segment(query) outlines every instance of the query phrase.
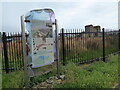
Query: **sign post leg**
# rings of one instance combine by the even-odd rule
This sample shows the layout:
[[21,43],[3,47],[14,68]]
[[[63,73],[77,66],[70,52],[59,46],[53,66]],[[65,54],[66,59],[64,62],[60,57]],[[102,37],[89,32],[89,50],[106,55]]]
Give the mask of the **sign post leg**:
[[55,41],[56,41],[55,45],[56,53],[56,58],[55,56],[56,60],[57,70],[57,77],[59,77],[59,62],[58,55],[59,57],[58,52],[58,39],[57,32],[58,28],[57,24],[57,20],[55,18]]
[[24,20],[24,16],[21,16],[21,23],[22,37],[22,44],[23,50],[22,49],[23,53],[24,67],[24,76],[25,88],[28,88],[28,80],[27,67],[27,60],[26,55],[27,57],[26,52],[26,45],[25,32]]

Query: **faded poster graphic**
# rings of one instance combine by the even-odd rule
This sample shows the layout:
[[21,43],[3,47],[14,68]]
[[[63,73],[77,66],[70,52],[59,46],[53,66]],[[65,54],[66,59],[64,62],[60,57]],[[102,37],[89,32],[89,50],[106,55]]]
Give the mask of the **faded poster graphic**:
[[[53,45],[52,30],[52,23],[50,21],[46,21],[32,20],[31,22],[32,38],[32,52],[33,50],[32,55],[33,55],[32,57],[32,61],[33,67],[37,67],[47,65],[52,63],[53,61],[54,63],[54,58]],[[47,24],[51,25],[49,26],[51,27],[46,27]]]

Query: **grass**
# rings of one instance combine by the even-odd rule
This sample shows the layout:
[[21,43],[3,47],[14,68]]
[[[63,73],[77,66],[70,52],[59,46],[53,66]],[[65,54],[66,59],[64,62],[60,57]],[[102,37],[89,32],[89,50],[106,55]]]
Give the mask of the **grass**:
[[[111,88],[115,86],[118,82],[118,64],[117,59],[118,61],[118,55],[115,55],[110,57],[107,62],[103,62],[101,61],[95,62],[91,64],[82,65],[78,66],[72,63],[70,63],[65,66],[61,66],[60,68],[60,72],[61,74],[65,74],[65,81],[64,79],[63,84],[56,84],[56,83],[52,85],[52,88]],[[24,86],[24,72],[22,71],[17,71],[7,74],[3,73],[2,78],[2,87],[5,88],[23,88]],[[46,74],[42,75],[40,75],[30,78],[29,85],[30,88],[34,87],[40,83],[44,81],[50,77],[56,75],[56,68],[52,71]]]
[[[0,90],[1,90],[2,86],[2,70],[0,70]],[[1,69],[1,65],[0,63],[0,67]]]
[[65,74],[65,81],[61,84],[55,84],[51,87],[56,88],[113,88],[118,82],[118,55],[115,55],[110,57],[108,62],[103,62],[101,61],[93,63],[90,65],[86,65],[84,68],[84,65],[80,66],[76,66],[75,64],[71,63],[68,64],[64,67],[62,67],[62,74]]
[[[3,73],[2,76],[2,88],[23,88],[24,86],[24,72],[22,69],[21,71],[17,71],[9,73],[10,74]],[[56,75],[56,69],[57,68],[53,69],[54,70],[46,74],[42,75],[38,75],[34,77],[31,77],[29,81],[29,87],[31,88],[35,86],[39,83],[43,82],[44,81],[50,77]]]
[[23,71],[15,71],[17,72],[13,72],[8,74],[3,73],[2,76],[2,88],[23,88],[24,84],[24,75],[23,77],[24,73]]
[[[96,62],[90,65],[82,66],[76,66],[75,64],[68,62],[70,64],[68,64],[64,67],[65,66],[60,67],[61,71],[61,74],[65,74],[66,76],[66,78],[63,84],[55,84],[54,83],[53,88],[103,88],[114,87],[115,84],[118,83],[118,74],[117,70],[118,70],[117,56],[113,56],[109,58],[109,61],[105,63],[101,61],[100,62]],[[67,56],[67,60],[70,61],[71,61],[75,58],[76,61],[74,62],[79,62],[79,60],[81,61],[89,59],[94,58],[100,57],[102,55],[101,44],[101,40],[98,39],[100,38],[94,38],[94,40],[89,40],[91,39],[86,40],[86,42],[84,42],[85,45],[83,45],[83,41],[82,43],[81,43],[76,40],[74,42],[77,44],[75,48],[73,45],[74,48],[67,51],[68,52]],[[24,76],[23,71],[18,71],[7,74],[3,73],[2,80],[3,81],[2,84],[3,88],[23,88],[24,86]],[[36,76],[32,78],[30,78],[29,87],[33,87],[49,78],[51,76],[55,75],[56,73],[56,67],[53,71],[47,74],[43,75]],[[107,53],[111,52],[115,50],[117,50],[117,46],[113,46],[118,44],[107,44],[106,47],[107,47],[106,52]],[[67,50],[67,47],[70,47],[68,42],[68,45],[65,45]],[[83,46],[85,46],[84,47],[80,47]],[[110,42],[109,40],[108,42]],[[74,44],[73,42],[72,44]],[[77,55],[76,53],[77,51]],[[13,63],[12,61],[11,63]],[[96,48],[93,48],[94,47]],[[82,67],[84,68],[81,68]]]

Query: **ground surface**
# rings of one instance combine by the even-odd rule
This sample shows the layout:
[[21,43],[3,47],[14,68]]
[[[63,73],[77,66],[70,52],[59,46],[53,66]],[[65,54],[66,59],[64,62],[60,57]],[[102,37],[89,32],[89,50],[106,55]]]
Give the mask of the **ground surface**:
[[92,63],[93,64],[88,64],[77,66],[73,64],[68,64],[62,71],[66,75],[62,75],[63,77],[58,79],[58,78],[54,76],[55,77],[51,77],[45,81],[41,83],[36,86],[38,88],[119,88],[118,81],[118,55],[113,55],[109,57],[107,62],[100,61]]
[[[56,73],[56,69],[51,72],[48,74],[31,78],[30,83],[29,82],[30,87],[41,88],[114,88],[118,86],[118,60],[119,56],[117,55],[113,55],[109,57],[107,62],[99,61],[89,64],[82,65],[78,65],[78,66],[74,64],[70,63],[64,66],[61,66],[60,69],[60,75],[62,75],[61,78],[57,78],[55,75]],[[3,88],[23,88],[24,86],[24,75],[23,71],[17,71],[7,74],[3,73],[2,80],[2,84]]]

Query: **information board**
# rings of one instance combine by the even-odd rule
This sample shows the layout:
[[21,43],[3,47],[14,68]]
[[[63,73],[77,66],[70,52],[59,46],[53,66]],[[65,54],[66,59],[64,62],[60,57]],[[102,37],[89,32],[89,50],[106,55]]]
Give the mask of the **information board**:
[[28,63],[32,68],[36,68],[51,64],[54,62],[55,48],[55,42],[54,44],[55,36],[55,17],[54,12],[50,9],[39,9],[37,10],[33,10],[26,14],[25,18],[26,22],[26,28],[29,34],[28,39],[28,46],[29,50],[28,57]]

